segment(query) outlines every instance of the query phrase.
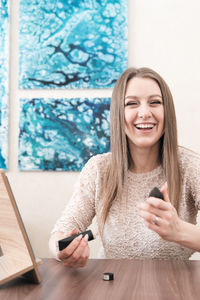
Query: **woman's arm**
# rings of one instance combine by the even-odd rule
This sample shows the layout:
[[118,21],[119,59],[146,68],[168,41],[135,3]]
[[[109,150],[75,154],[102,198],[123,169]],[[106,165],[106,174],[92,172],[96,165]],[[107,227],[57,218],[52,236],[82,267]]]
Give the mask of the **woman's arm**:
[[188,248],[190,248],[196,251],[200,252],[200,226],[194,225],[184,221],[182,221],[181,228],[180,240],[176,242]]
[[76,267],[82,266],[86,264],[89,254],[89,249],[87,237],[81,238],[81,236],[77,238],[67,247],[62,251],[59,252],[58,246],[58,240],[65,238],[76,233],[85,231],[91,223],[93,218],[95,215],[95,195],[96,187],[97,165],[95,157],[94,157],[88,161],[88,162],[82,170],[79,176],[79,178],[75,186],[74,192],[69,202],[66,206],[61,216],[57,221],[53,228],[49,242],[49,249],[52,256],[58,260],[61,260],[65,266]]

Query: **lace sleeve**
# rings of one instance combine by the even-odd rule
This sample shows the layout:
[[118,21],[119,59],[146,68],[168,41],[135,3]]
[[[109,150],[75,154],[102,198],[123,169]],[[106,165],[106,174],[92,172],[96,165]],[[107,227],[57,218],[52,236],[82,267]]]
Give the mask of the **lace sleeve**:
[[66,206],[61,216],[57,221],[51,233],[58,231],[64,232],[68,235],[75,227],[79,231],[83,231],[87,229],[87,227],[91,224],[92,220],[95,215],[95,203],[96,177],[97,169],[95,161],[95,157],[92,157],[87,163],[82,170],[80,174],[77,182],[75,186],[74,192],[69,202]]
[[182,159],[184,178],[185,176],[186,185],[189,189],[189,192],[192,197],[193,200],[197,209],[200,210],[200,156],[199,154],[189,150],[186,150],[188,151],[184,153],[187,155],[182,155]]

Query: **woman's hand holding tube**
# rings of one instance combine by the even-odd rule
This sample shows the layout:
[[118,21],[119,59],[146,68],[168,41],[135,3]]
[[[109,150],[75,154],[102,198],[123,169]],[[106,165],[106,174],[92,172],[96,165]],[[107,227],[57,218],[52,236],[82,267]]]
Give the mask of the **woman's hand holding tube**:
[[[88,244],[88,235],[85,235],[83,238],[82,235],[80,235],[74,239],[66,248],[59,252],[58,257],[60,259],[64,266],[74,268],[84,267],[87,263],[89,257],[90,251]],[[77,230],[75,228],[71,233],[71,235],[77,234]]]
[[139,210],[139,214],[144,220],[147,227],[152,230],[156,232],[165,240],[176,242],[180,242],[182,237],[183,224],[184,222],[179,218],[176,210],[170,202],[167,191],[167,186],[166,184],[160,189],[164,197],[164,201],[160,199],[152,197],[148,198],[145,202],[138,205]]

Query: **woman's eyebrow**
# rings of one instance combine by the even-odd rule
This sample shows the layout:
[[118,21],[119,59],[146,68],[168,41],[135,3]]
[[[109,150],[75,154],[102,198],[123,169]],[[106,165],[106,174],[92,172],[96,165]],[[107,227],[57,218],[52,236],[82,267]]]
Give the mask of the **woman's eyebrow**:
[[[125,100],[129,100],[129,99],[133,100],[137,100],[140,98],[138,97],[133,95],[129,95],[125,97]],[[154,94],[152,95],[151,95],[147,98],[152,99],[150,98],[158,97],[162,99],[162,96],[159,94]]]
[[162,96],[158,94],[152,94],[154,95],[150,95],[149,98],[158,97],[162,99]]
[[131,99],[138,100],[140,98],[138,97],[133,95],[129,95],[125,97],[125,100]]

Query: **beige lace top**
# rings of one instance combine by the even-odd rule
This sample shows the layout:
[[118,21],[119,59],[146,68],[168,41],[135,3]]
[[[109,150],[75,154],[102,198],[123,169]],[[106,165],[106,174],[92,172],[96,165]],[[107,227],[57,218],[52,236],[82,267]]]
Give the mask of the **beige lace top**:
[[[177,259],[187,259],[192,255],[194,251],[173,242],[169,242],[164,240],[156,233],[145,227],[144,221],[138,214],[137,203],[145,200],[148,196],[150,191],[154,186],[160,187],[165,183],[165,178],[161,165],[151,172],[140,174],[133,173],[128,170],[128,176],[124,191],[126,190],[128,197],[125,197],[125,192],[121,200],[116,198],[111,208],[105,225],[103,234],[101,235],[102,245],[101,257],[112,258],[131,258],[142,259],[147,258],[168,259],[172,258]],[[100,223],[100,213],[102,205],[102,201],[100,191],[101,182],[104,175],[105,166],[111,158],[111,153],[107,153],[92,157],[81,171],[78,181],[71,199],[65,209],[53,228],[52,232],[61,231],[67,234],[75,227],[79,231],[85,231],[91,223],[95,215],[97,220],[98,227]],[[180,207],[180,217],[184,220],[191,223],[196,224],[196,218],[198,210],[200,207],[200,156],[197,154],[185,148],[179,147],[179,155],[181,170],[183,181],[181,206]]]

